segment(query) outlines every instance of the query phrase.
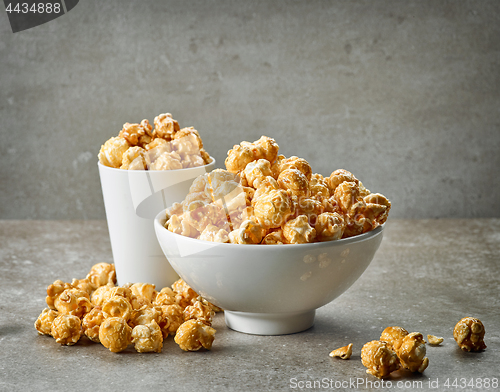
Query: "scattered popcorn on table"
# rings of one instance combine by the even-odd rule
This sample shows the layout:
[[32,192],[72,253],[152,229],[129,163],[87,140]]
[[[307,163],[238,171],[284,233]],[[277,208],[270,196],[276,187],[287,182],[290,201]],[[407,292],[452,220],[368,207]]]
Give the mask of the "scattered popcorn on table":
[[386,342],[375,340],[367,343],[363,346],[361,354],[361,359],[364,366],[367,367],[367,373],[379,378],[382,378],[399,369],[400,367],[400,362],[396,353],[389,348]]
[[486,345],[484,342],[485,329],[483,324],[479,319],[472,317],[465,317],[460,320],[455,326],[453,332],[454,338],[459,346],[463,351],[480,351],[486,349]]
[[204,150],[202,140],[197,130],[192,127],[180,128],[178,122],[172,118],[171,113],[164,113],[154,118],[154,130],[148,120],[142,120],[140,124],[125,123],[122,129],[116,137],[112,137],[103,144],[98,155],[99,161],[103,165],[124,170],[174,170],[202,166],[210,163],[211,159],[208,153]]
[[352,349],[353,345],[352,343],[348,345],[337,349],[330,352],[329,356],[332,357],[338,357],[345,360],[350,358],[352,354]]
[[172,286],[163,288],[158,292],[153,284],[145,283],[129,283],[117,287],[114,264],[100,263],[93,266],[85,279],[74,279],[69,284],[58,279],[48,287],[46,300],[49,307],[43,310],[34,324],[39,335],[49,335],[64,345],[73,345],[84,335],[93,342],[100,343],[113,352],[121,352],[133,344],[137,352],[161,352],[164,340],[170,335],[175,336],[180,326],[186,324],[179,336],[184,336],[180,340],[183,350],[195,351],[202,347],[209,349],[213,343],[215,331],[211,326],[213,315],[222,310],[201,297],[182,279],[177,280]]
[[196,351],[202,348],[209,350],[211,349],[216,330],[199,320],[192,319],[183,323],[177,330],[174,340],[180,347],[183,351]]
[[428,342],[431,345],[440,345],[444,340],[444,338],[442,337],[438,337],[433,335],[427,334]]
[[425,357],[426,353],[426,344],[421,333],[413,332],[405,336],[402,340],[396,352],[400,360],[402,366],[412,372],[418,372],[422,373],[427,367],[429,363],[429,359]]
[[353,174],[343,169],[334,170],[328,178],[313,172],[311,166],[305,159],[294,156],[288,158],[278,154],[279,147],[275,140],[265,136],[251,143],[244,141],[229,150],[225,163],[227,170],[217,169],[194,180],[184,201],[174,204],[167,210],[165,228],[174,233],[206,241],[240,244],[298,244],[336,240],[361,234],[373,230],[386,221],[392,204],[387,198],[377,193],[372,194]]

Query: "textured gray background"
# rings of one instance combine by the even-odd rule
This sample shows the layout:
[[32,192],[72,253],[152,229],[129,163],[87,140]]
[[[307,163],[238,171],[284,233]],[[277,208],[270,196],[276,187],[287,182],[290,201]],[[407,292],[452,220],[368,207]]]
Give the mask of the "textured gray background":
[[500,1],[256,1],[166,1],[83,0],[68,14],[39,27],[13,34],[3,9],[0,16],[0,219],[97,219],[105,217],[96,162],[100,145],[111,136],[117,134],[124,122],[138,122],[168,110],[184,126],[194,126],[201,132],[206,148],[222,166],[227,150],[242,140],[252,141],[264,134],[276,138],[285,156],[298,155],[309,160],[314,170],[328,176],[336,167],[351,170],[369,189],[386,194],[393,202],[392,216],[410,218],[454,217],[500,217],[500,185],[497,179],[500,163]]

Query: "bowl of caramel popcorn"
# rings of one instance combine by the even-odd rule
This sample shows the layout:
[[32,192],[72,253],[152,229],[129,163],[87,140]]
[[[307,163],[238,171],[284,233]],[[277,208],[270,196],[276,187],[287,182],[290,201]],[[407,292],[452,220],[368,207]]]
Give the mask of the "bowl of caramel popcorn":
[[154,216],[167,207],[184,199],[194,179],[214,169],[216,161],[205,151],[199,131],[192,127],[180,128],[179,124],[169,112],[154,117],[154,129],[147,119],[135,124],[125,123],[118,135],[110,138],[102,145],[98,157],[98,166],[113,255],[118,281],[122,284],[128,282],[151,282],[161,288],[173,283],[178,277],[169,264],[157,242],[153,227]]
[[316,309],[330,302],[350,287],[369,265],[382,240],[383,230],[391,205],[384,195],[370,192],[352,173],[342,169],[334,170],[328,178],[313,172],[307,160],[294,156],[288,158],[279,154],[279,146],[273,138],[263,136],[253,143],[243,142],[231,148],[225,161],[226,170],[218,169],[195,178],[184,200],[169,207],[155,217],[155,230],[161,247],[176,272],[196,291],[205,298],[225,310],[226,323],[230,328],[247,333],[269,335],[299,332],[312,326]]

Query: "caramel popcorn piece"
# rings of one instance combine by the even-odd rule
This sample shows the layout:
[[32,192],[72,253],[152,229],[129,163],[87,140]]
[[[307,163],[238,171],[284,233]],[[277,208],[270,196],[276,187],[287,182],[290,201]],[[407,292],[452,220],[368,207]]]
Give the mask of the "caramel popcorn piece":
[[229,242],[236,244],[258,244],[262,241],[265,231],[263,227],[258,223],[252,220],[245,220],[238,229],[232,231],[229,235]]
[[102,344],[112,352],[119,352],[125,350],[131,342],[132,336],[132,329],[123,318],[117,317],[111,317],[104,320],[99,329],[99,339]]
[[90,300],[90,296],[94,290],[94,287],[90,280],[86,278],[82,279],[73,279],[71,283],[71,287],[79,290],[84,291],[88,294],[88,297]]
[[118,296],[114,296],[109,299],[103,304],[102,309],[103,314],[105,318],[114,318],[118,317],[122,318],[126,321],[128,321],[132,314],[132,307],[128,301],[124,297]]
[[337,349],[330,352],[329,356],[332,357],[338,357],[345,360],[350,358],[352,354],[352,349],[353,345],[352,343],[348,345]]
[[122,164],[119,169],[128,170],[147,170],[146,151],[142,147],[136,146],[129,148],[123,155]]
[[81,320],[76,316],[69,314],[60,314],[52,321],[51,331],[51,335],[55,338],[56,342],[65,345],[73,345],[78,342],[81,336],[82,331],[81,326]]
[[94,307],[91,311],[84,316],[82,322],[82,328],[83,332],[90,340],[94,342],[99,343],[99,329],[101,325],[105,319],[102,309],[99,307]]
[[168,141],[172,140],[176,132],[181,131],[178,122],[171,117],[173,116],[169,113],[165,113],[159,115],[154,118],[154,129],[153,134],[155,138],[162,138]]
[[[385,196],[378,193],[374,193],[364,197],[363,200],[366,205],[364,213],[365,217],[369,219],[369,220],[378,224],[382,224],[386,221],[391,207],[391,203]],[[374,223],[371,225],[374,226]]]
[[155,298],[153,303],[155,306],[159,306],[176,304],[176,294],[171,288],[167,287],[165,287],[157,294]]
[[192,319],[185,322],[177,329],[174,340],[183,351],[196,351],[202,348],[209,350],[211,349],[216,331],[214,328],[206,325],[199,320]]
[[162,332],[156,321],[152,321],[148,324],[144,325],[138,325],[133,328],[131,336],[132,338],[132,343],[134,344],[136,351],[141,353],[152,352],[161,352],[163,345],[163,339]]
[[66,289],[54,300],[54,305],[57,311],[61,314],[67,314],[74,315],[81,318],[92,309],[92,305],[87,297],[89,296],[86,292],[75,289]]
[[34,325],[39,335],[50,335],[52,326],[54,320],[58,315],[57,311],[51,309],[45,308],[36,320]]
[[317,233],[317,237],[319,241],[328,241],[337,240],[342,238],[345,228],[345,222],[342,216],[337,213],[332,213],[326,212],[318,215],[315,227]]
[[155,161],[150,164],[149,169],[152,170],[177,170],[183,168],[181,156],[176,152],[163,152]]
[[403,338],[399,347],[396,352],[401,364],[404,368],[414,372],[418,372],[422,373],[427,368],[429,361],[427,357],[425,357],[426,353],[426,349],[425,342],[421,333],[413,332],[407,335]]
[[367,369],[367,373],[379,378],[382,378],[388,375],[392,372],[398,370],[400,366],[400,362],[396,353],[389,348],[386,342],[375,340],[367,343],[362,347],[361,356],[362,363]]
[[427,336],[429,344],[434,345],[440,345],[444,340],[444,338],[443,337],[439,337],[432,335],[428,334]]
[[171,285],[172,289],[178,294],[177,303],[183,308],[191,304],[198,298],[198,294],[182,279],[179,279]]
[[330,196],[330,191],[326,181],[322,175],[316,173],[311,175],[311,179],[309,183],[310,193],[311,197],[314,197],[320,199],[328,199]]
[[279,148],[275,140],[266,136],[262,136],[260,139],[252,143],[246,142],[241,142],[240,145],[234,145],[232,149],[228,151],[228,155],[225,161],[225,163],[227,170],[233,173],[238,173],[245,169],[248,163],[260,159],[264,159],[270,162],[271,164],[276,160]]
[[286,218],[292,213],[292,203],[286,191],[279,189],[274,189],[262,194],[259,198],[254,197],[252,201],[254,214],[257,220],[263,227],[270,228],[277,228],[286,222]]
[[225,243],[229,242],[228,232],[224,229],[221,229],[215,225],[209,224],[201,233],[198,239],[206,241]]
[[401,327],[397,326],[392,326],[385,328],[381,335],[380,340],[386,342],[388,347],[393,350],[397,351],[401,345],[404,338],[409,334],[407,330]]
[[263,244],[270,245],[281,245],[287,243],[285,237],[284,237],[282,229],[278,229],[276,230],[271,232],[266,235],[263,239],[261,243]]
[[268,176],[272,176],[271,165],[269,161],[265,159],[259,159],[259,160],[248,163],[244,169],[242,173],[242,177],[244,177],[249,187],[258,188],[259,184],[264,178]]
[[277,181],[280,187],[285,190],[289,191],[293,195],[300,197],[308,197],[310,193],[310,187],[309,182],[305,175],[299,170],[290,168],[282,171],[279,175]]
[[306,215],[301,215],[287,222],[283,226],[283,234],[289,244],[300,244],[313,242],[316,236],[316,230],[309,225],[308,219]]
[[152,138],[152,127],[147,119],[143,119],[140,124],[131,124],[127,122],[123,126],[122,130],[120,131],[119,136],[125,139],[132,146],[138,146],[143,147],[147,144],[151,142]]
[[112,137],[105,142],[101,147],[100,151],[98,155],[99,161],[103,165],[114,168],[118,168],[122,165],[122,161],[123,155],[131,145],[127,141],[127,140],[121,137]]
[[71,289],[72,288],[71,284],[67,283],[64,282],[60,280],[56,280],[55,282],[48,286],[47,291],[46,302],[49,307],[49,308],[54,310],[56,309],[54,303],[57,297],[63,292],[67,289]]
[[154,284],[146,283],[134,283],[130,288],[133,294],[139,297],[143,297],[147,299],[148,301],[152,302],[156,296],[157,292]]
[[182,307],[176,304],[166,305],[160,307],[161,311],[161,315],[159,325],[165,338],[169,335],[174,335],[179,327],[184,321],[184,312]]
[[113,295],[112,290],[115,287],[113,283],[109,283],[107,284],[99,287],[92,293],[91,298],[91,303],[95,306],[101,306]]
[[359,180],[350,172],[346,170],[342,169],[338,169],[332,172],[330,176],[326,181],[330,189],[331,194],[333,194],[338,186],[344,182],[353,182],[357,185],[359,184]]
[[278,167],[275,174],[277,178],[282,171],[289,169],[295,169],[303,173],[307,180],[311,180],[312,176],[312,170],[310,165],[305,159],[294,156],[290,156],[292,157],[281,159]]
[[187,321],[193,319],[199,320],[205,324],[211,326],[213,315],[214,317],[214,312],[211,305],[205,301],[204,302],[200,296],[194,303],[193,305],[187,306],[184,310],[184,321]]
[[129,325],[132,327],[139,325],[145,325],[150,323],[153,321],[159,323],[161,319],[161,308],[157,307],[149,306],[144,306],[140,309],[132,311],[132,315],[129,321]]
[[483,324],[479,319],[472,317],[465,317],[460,320],[455,326],[453,332],[454,338],[459,346],[463,351],[479,351],[483,350],[487,347],[484,342],[485,329]]
[[103,263],[100,263],[93,265],[87,277],[94,286],[96,288],[110,283],[114,285],[116,284],[116,275],[115,268],[114,264]]

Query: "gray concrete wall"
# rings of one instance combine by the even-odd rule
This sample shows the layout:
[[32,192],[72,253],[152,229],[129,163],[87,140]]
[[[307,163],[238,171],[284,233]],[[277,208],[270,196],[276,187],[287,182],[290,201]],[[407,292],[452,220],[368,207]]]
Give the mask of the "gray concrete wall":
[[44,25],[13,35],[6,14],[0,12],[0,219],[97,219],[105,217],[96,162],[100,145],[111,136],[117,134],[124,122],[138,122],[168,110],[184,126],[194,126],[201,132],[206,148],[222,166],[228,149],[242,140],[252,141],[264,134],[276,138],[283,154],[307,158],[315,171],[327,175],[336,168],[350,169],[369,189],[386,194],[393,202],[392,217],[417,218],[448,217],[500,217],[499,153],[500,141],[500,1],[490,1],[168,1],[82,0],[70,13]]

